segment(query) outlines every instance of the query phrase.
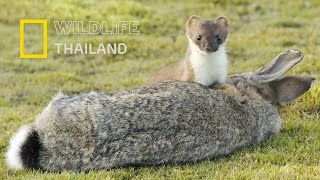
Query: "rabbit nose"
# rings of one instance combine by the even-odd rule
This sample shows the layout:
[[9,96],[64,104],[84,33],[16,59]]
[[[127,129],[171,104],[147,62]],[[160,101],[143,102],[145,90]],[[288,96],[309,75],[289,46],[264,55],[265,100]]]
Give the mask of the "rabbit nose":
[[315,82],[316,78],[312,77],[311,80],[311,84],[313,84]]

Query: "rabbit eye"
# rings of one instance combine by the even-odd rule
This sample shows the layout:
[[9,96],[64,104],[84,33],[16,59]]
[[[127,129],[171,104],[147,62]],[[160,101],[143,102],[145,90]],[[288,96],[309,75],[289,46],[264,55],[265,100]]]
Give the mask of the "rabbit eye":
[[202,35],[198,35],[197,38],[197,40],[201,40],[202,39]]
[[217,41],[221,41],[221,37],[218,35],[214,36],[216,37]]

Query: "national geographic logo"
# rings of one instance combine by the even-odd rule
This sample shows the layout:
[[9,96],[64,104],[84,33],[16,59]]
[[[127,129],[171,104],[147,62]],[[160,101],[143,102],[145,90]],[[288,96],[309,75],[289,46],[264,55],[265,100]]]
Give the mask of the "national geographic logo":
[[[36,19],[38,20],[32,19],[28,20],[20,20],[20,58],[47,58],[47,20],[42,20]],[[25,32],[24,31],[25,24],[42,24],[43,28],[43,52],[40,54],[26,54],[24,51],[24,46],[25,44],[24,39],[25,41],[24,36]]]
[[[86,35],[90,36],[95,35],[95,36],[100,35],[108,36],[113,35],[135,35],[140,34],[139,28],[140,24],[139,21],[133,20],[135,21],[114,21],[110,22],[104,21],[54,21],[53,25],[54,25],[56,32],[56,36],[67,36]],[[25,19],[20,21],[20,58],[47,58],[48,41],[47,36],[48,29],[47,24],[47,20],[33,19]],[[111,43],[99,42],[92,43],[72,42],[74,43],[66,42],[56,42],[52,44],[55,46],[57,55],[75,55],[79,54],[86,55],[94,55],[105,54],[103,55],[116,54],[120,55],[127,53],[127,47],[126,43],[122,42]],[[41,24],[43,29],[43,52],[38,54],[25,54],[25,24]]]

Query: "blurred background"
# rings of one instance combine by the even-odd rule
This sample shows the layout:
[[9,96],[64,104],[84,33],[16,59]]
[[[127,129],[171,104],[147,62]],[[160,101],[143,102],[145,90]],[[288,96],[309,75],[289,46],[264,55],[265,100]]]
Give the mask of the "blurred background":
[[[183,58],[187,43],[184,33],[184,27],[185,23],[191,15],[197,15],[206,19],[214,19],[223,14],[229,19],[231,35],[227,44],[230,58],[230,73],[246,71],[257,67],[282,51],[289,49],[298,49],[306,55],[302,66],[297,67],[297,71],[314,75],[320,67],[315,58],[318,56],[320,39],[319,33],[320,25],[320,2],[316,0],[296,0],[292,2],[277,0],[272,1],[268,0],[262,1],[238,0],[220,1],[216,0],[204,1],[183,1],[179,2],[171,1],[91,1],[69,0],[44,1],[32,0],[16,0],[11,2],[0,0],[0,23],[1,36],[0,45],[2,69],[1,73],[8,73],[14,71],[15,78],[21,76],[30,83],[41,77],[44,83],[50,83],[54,90],[58,87],[68,90],[74,91],[72,84],[78,85],[77,91],[81,91],[89,88],[105,90],[110,90],[141,85],[150,74],[161,67]],[[139,35],[57,35],[52,21],[73,21],[111,21],[134,20],[140,21]],[[48,19],[48,59],[19,59],[19,19]],[[122,42],[126,43],[128,50],[125,55],[58,55],[54,46],[56,42],[77,43],[75,42],[97,44],[101,42],[107,43]],[[42,50],[42,42],[41,29],[34,25],[25,27],[25,51],[35,53]],[[67,86],[62,79],[69,79]],[[50,80],[50,74],[55,78]],[[42,89],[45,84],[41,84]]]
[[[120,1],[112,0],[108,1],[58,0],[51,1],[37,0],[0,0],[0,114],[1,132],[0,137],[1,159],[11,135],[22,124],[33,122],[36,116],[46,105],[52,97],[60,88],[64,93],[72,95],[92,90],[103,91],[113,91],[141,86],[155,71],[184,57],[187,41],[184,32],[185,23],[191,15],[197,15],[206,19],[214,19],[222,14],[228,18],[230,26],[231,34],[227,43],[230,65],[229,74],[253,70],[265,63],[281,52],[290,49],[298,49],[305,54],[304,60],[291,70],[289,74],[313,76],[319,80],[320,58],[320,0],[264,0],[260,1],[246,0],[190,0],[180,1],[162,0]],[[295,168],[301,168],[300,175],[307,176],[315,172],[314,166],[319,164],[319,135],[320,89],[318,80],[308,94],[299,100],[281,109],[284,120],[284,131],[282,137],[270,142],[257,152],[241,152],[239,157],[245,154],[249,156],[248,162],[253,162],[252,167],[244,163],[241,159],[218,163],[204,163],[198,166],[188,166],[191,176],[200,172],[214,176],[212,169],[216,169],[219,177],[224,177],[232,170],[232,166],[239,166],[239,172],[233,172],[234,177],[238,173],[252,173],[250,177],[259,177],[259,163],[268,168],[262,171],[266,174],[275,173],[277,168],[269,165],[273,163],[277,164],[296,163],[297,167],[289,166],[287,170],[283,170],[283,177],[288,177],[297,173]],[[133,20],[140,21],[139,35],[57,35],[52,21],[73,21],[112,21]],[[48,19],[48,59],[19,59],[19,23],[20,19]],[[123,55],[58,55],[54,46],[56,42],[75,43],[113,43],[122,42],[127,45],[127,53]],[[26,51],[35,53],[41,52],[42,44],[41,28],[36,25],[25,27]],[[299,150],[299,143],[304,142],[311,137],[312,147],[305,145],[300,155],[296,155]],[[119,174],[135,173],[131,170],[125,171],[114,171]],[[311,165],[310,169],[298,165],[304,163]],[[164,174],[172,172],[177,172],[170,169],[163,169]],[[0,174],[4,177],[8,177],[8,170]],[[7,170],[5,165],[1,163],[0,168]],[[146,171],[152,174],[152,170],[147,169],[142,172]],[[180,169],[183,177],[186,172]],[[245,170],[249,166],[252,170]],[[287,147],[283,152],[283,146]]]

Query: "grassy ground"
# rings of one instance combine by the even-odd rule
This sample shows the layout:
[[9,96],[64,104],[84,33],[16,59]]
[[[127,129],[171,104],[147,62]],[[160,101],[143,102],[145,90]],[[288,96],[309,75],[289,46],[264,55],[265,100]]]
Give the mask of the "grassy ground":
[[[219,179],[259,179],[289,179],[320,178],[320,83],[316,82],[311,90],[295,102],[280,108],[284,128],[278,135],[260,146],[242,150],[230,156],[194,164],[179,166],[165,166],[135,169],[131,168],[107,171],[100,171],[80,174],[64,172],[60,174],[43,173],[35,171],[11,171],[5,166],[3,156],[10,138],[18,127],[26,123],[32,123],[51,98],[60,88],[69,95],[91,90],[112,91],[140,86],[154,71],[183,57],[186,44],[186,39],[183,31],[185,22],[189,16],[194,14],[207,18],[214,18],[220,15],[226,15],[230,21],[231,35],[228,42],[230,62],[230,73],[249,71],[258,67],[282,51],[289,49],[298,49],[305,54],[305,58],[298,66],[291,70],[290,74],[309,75],[319,79],[320,58],[320,1],[316,0],[303,1],[263,0],[258,3],[249,0],[209,1],[192,0],[179,2],[169,1],[112,1],[102,2],[95,0],[88,2],[77,0],[57,0],[53,1],[21,0],[10,1],[0,0],[0,133],[0,178],[25,179],[100,179],[149,179],[153,178],[190,179],[196,178]],[[117,36],[99,35],[92,36],[56,35],[53,24],[53,20],[109,20],[139,20],[141,34],[136,36],[128,35]],[[19,59],[19,19],[43,18],[48,20],[48,59]],[[58,42],[126,42],[129,51],[124,55],[95,55],[57,56],[53,43]],[[26,43],[26,51],[39,52],[39,30],[35,27],[29,27],[27,37],[33,45]]]

